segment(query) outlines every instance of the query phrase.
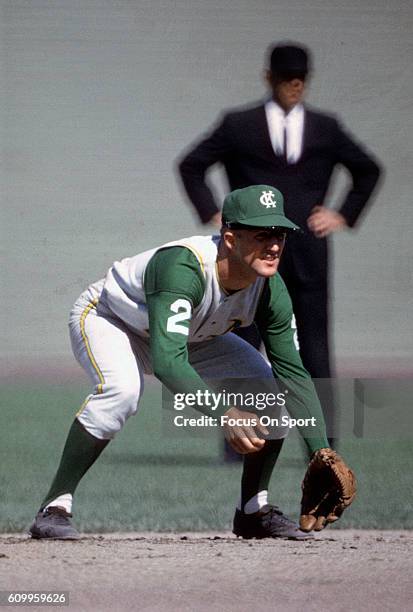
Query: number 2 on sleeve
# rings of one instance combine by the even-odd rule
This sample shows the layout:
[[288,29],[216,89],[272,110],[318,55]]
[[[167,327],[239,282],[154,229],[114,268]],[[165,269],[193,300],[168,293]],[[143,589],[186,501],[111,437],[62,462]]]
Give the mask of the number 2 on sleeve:
[[191,316],[191,305],[189,301],[181,298],[173,302],[170,307],[170,310],[176,314],[170,316],[167,320],[167,331],[170,332],[180,333],[187,336],[189,335],[189,328],[184,325],[180,324],[180,322],[189,320]]

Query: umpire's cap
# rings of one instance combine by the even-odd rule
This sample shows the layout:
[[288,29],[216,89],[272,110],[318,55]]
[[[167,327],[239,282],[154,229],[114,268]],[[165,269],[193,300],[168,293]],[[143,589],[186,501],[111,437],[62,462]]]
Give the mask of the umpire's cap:
[[291,80],[295,78],[299,78],[305,80],[311,68],[311,55],[309,50],[304,46],[296,44],[286,44],[280,43],[271,47],[269,57],[270,58],[269,65],[271,73],[277,78],[283,80]]
[[227,195],[224,201],[222,212],[222,220],[223,226],[230,229],[267,228],[273,228],[280,227],[292,230],[299,230],[300,228],[287,218],[284,213],[284,200],[283,196],[279,190],[271,186],[265,185],[255,185],[233,191]]

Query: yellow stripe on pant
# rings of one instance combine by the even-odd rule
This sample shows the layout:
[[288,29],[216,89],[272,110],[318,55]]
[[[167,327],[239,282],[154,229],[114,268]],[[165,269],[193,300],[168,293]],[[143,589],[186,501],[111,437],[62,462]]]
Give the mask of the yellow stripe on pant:
[[[97,393],[99,394],[103,393],[103,385],[105,382],[102,372],[99,368],[91,350],[88,338],[86,333],[85,326],[85,321],[87,316],[93,308],[95,310],[98,303],[98,298],[95,298],[84,310],[80,318],[80,325],[81,335],[86,347],[87,354],[95,371],[96,372],[100,382],[97,386]],[[90,396],[88,396],[83,403],[76,415],[76,417],[80,415],[84,408]]]

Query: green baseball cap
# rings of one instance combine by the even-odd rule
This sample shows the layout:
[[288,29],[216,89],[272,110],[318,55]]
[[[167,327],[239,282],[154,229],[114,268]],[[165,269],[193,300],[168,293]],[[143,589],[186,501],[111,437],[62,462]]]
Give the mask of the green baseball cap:
[[268,228],[281,227],[293,230],[299,230],[300,228],[287,218],[284,213],[284,200],[283,196],[279,190],[271,186],[265,185],[255,185],[244,188],[235,190],[228,194],[224,201],[222,212],[222,221],[223,225],[229,228],[256,227],[263,227]]

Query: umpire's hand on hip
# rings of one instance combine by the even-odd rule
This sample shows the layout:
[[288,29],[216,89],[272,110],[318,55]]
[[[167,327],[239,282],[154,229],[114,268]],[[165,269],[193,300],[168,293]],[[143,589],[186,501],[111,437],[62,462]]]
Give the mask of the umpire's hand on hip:
[[223,415],[222,420],[224,431],[224,435],[228,442],[235,451],[241,454],[246,454],[260,451],[265,444],[265,440],[259,437],[258,434],[268,435],[268,429],[260,423],[259,416],[251,412],[242,411],[233,406]]
[[344,217],[337,211],[321,206],[315,206],[312,210],[310,215],[307,220],[307,226],[317,238],[323,238],[333,233],[341,230],[348,226]]

